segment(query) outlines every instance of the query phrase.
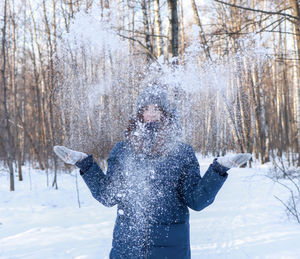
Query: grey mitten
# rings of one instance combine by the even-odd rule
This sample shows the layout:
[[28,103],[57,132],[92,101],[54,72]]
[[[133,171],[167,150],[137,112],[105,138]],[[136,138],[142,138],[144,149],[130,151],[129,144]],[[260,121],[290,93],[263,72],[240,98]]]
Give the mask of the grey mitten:
[[217,162],[223,166],[230,168],[237,167],[238,167],[244,164],[249,160],[251,159],[252,155],[248,153],[240,153],[238,154],[232,154],[217,158]]
[[88,156],[87,154],[69,149],[63,146],[54,146],[54,152],[58,155],[60,159],[62,159],[65,163],[75,165],[76,162],[80,161]]

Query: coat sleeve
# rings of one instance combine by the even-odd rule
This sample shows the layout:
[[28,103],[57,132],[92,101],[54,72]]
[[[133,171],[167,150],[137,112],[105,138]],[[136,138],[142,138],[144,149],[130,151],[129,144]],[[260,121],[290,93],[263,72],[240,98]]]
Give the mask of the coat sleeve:
[[185,160],[185,164],[179,181],[178,190],[179,196],[185,205],[189,207],[194,210],[199,211],[210,205],[214,200],[218,192],[226,180],[228,175],[226,172],[229,168],[223,166],[218,163],[215,159],[208,169],[202,178],[200,174],[199,164],[192,147],[189,146],[187,152],[187,156]]
[[119,158],[119,154],[122,149],[122,144],[118,143],[113,148],[108,159],[108,169],[105,175],[99,166],[93,159],[92,155],[90,155],[86,158],[81,161],[76,163],[76,166],[80,168],[80,174],[90,190],[94,198],[104,205],[109,207],[113,206],[118,203],[118,193],[121,189],[121,164]]

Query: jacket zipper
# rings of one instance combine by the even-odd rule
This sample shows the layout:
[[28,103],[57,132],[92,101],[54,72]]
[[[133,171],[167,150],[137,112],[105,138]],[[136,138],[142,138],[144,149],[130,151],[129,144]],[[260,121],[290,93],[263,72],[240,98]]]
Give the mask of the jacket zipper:
[[[145,259],[148,259],[149,247],[149,208],[147,203],[146,207],[147,205],[146,212],[147,216],[146,225],[147,230],[146,231],[146,250]],[[148,177],[147,181],[148,179],[149,189],[150,187],[150,169],[149,172],[147,179]],[[148,194],[149,196],[149,193]]]
[[148,259],[148,255],[149,245],[149,220],[147,217],[147,221],[146,228],[147,226],[146,239],[146,250],[145,259]]

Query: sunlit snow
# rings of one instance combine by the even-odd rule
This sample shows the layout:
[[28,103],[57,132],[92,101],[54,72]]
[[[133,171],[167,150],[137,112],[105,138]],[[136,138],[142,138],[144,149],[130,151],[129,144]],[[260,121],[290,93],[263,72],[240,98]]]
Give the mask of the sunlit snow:
[[[115,217],[117,213],[116,207],[110,208],[105,207],[93,199],[82,179],[78,176],[79,191],[81,208],[78,206],[76,190],[76,177],[77,169],[70,174],[60,173],[58,177],[58,191],[46,186],[46,173],[23,166],[24,174],[24,182],[16,182],[16,192],[9,192],[8,187],[9,178],[3,168],[0,172],[0,259],[14,258],[35,259],[51,259],[55,258],[98,259],[107,258],[111,247],[112,233]],[[300,250],[299,244],[300,238],[300,229],[298,224],[287,218],[283,206],[273,197],[276,195],[284,199],[289,195],[284,187],[278,185],[265,176],[269,167],[256,165],[254,169],[244,168],[230,170],[228,179],[220,191],[215,201],[212,205],[200,212],[191,211],[191,240],[192,258],[228,258],[232,259],[253,258],[299,258]],[[212,157],[203,159],[199,157],[202,175],[213,159]]]

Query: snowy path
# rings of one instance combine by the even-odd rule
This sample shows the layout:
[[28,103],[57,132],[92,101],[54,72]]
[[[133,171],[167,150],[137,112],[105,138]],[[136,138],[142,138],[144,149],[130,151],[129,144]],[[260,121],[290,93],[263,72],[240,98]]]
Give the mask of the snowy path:
[[[0,259],[7,259],[21,258],[26,259],[72,259],[97,259],[108,258],[115,215],[115,208],[107,208],[97,203],[91,196],[84,183],[79,177],[80,198],[83,207],[78,209],[74,175],[59,175],[59,190],[54,190],[46,187],[46,176],[42,173],[31,172],[31,185],[28,169],[23,183],[17,182],[15,194],[7,191],[8,177],[0,172]],[[300,258],[300,225],[287,220],[283,207],[273,196],[277,195],[284,199],[288,194],[284,188],[275,184],[263,175],[267,172],[267,167],[259,167],[255,169],[232,169],[229,178],[218,195],[215,203],[201,212],[191,212],[191,236],[192,258],[227,258],[231,259],[256,258]],[[200,162],[203,175],[209,163],[213,159],[201,159]]]

